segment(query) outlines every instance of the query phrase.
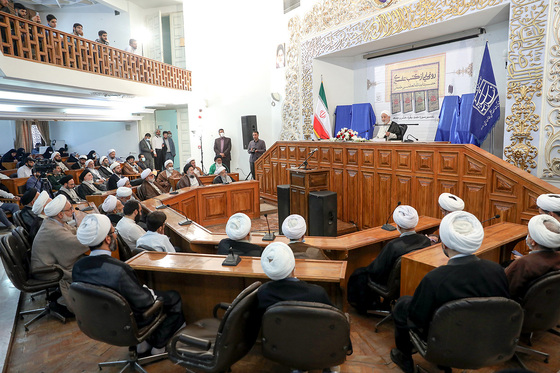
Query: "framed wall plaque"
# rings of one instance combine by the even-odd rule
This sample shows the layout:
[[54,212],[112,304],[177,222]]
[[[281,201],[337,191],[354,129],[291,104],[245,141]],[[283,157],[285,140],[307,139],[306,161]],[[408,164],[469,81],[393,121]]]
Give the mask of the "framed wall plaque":
[[424,91],[415,91],[414,94],[415,109],[415,113],[421,112],[426,110],[425,102],[425,98],[426,92]]

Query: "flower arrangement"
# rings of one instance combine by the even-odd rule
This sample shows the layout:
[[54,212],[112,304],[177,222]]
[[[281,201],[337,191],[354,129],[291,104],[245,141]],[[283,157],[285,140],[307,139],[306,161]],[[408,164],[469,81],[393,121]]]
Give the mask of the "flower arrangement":
[[358,139],[358,134],[357,132],[347,128],[342,128],[336,135],[336,140],[343,141],[354,141]]

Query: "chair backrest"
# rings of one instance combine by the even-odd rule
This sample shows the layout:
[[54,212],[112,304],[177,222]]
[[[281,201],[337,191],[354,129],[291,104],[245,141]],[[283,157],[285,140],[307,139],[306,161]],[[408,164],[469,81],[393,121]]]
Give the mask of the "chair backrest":
[[434,364],[461,369],[477,369],[503,363],[512,357],[516,348],[523,321],[523,311],[520,305],[515,301],[500,297],[481,297],[479,298],[467,298],[449,302],[440,307],[436,312],[432,320],[428,334],[425,358]]
[[143,201],[146,200],[146,197],[143,190],[140,185],[136,190],[136,194],[139,199],[139,200]]
[[76,316],[77,323],[81,331],[89,337],[93,339],[117,346],[134,346],[142,341],[134,315],[126,299],[117,292],[109,288],[101,286],[80,282],[73,282],[69,290],[71,307]]
[[13,215],[13,220],[15,225],[19,227],[26,227],[26,226],[21,216],[21,210],[17,210]]
[[387,284],[385,285],[378,284],[370,280],[368,282],[369,287],[375,292],[387,300],[394,300],[399,298],[400,294],[401,272],[401,257],[399,257],[394,264],[390,272],[388,277]]
[[404,139],[404,136],[407,130],[408,126],[407,124],[398,124],[400,128],[401,132],[400,136],[398,136],[399,141],[400,140]]
[[520,302],[525,313],[522,331],[527,332],[542,331],[550,329],[558,325],[560,318],[560,271],[555,271],[542,276],[536,280],[530,285],[528,290]]
[[21,226],[18,227],[12,231],[12,235],[14,235],[18,241],[19,240],[26,248],[30,259],[31,250],[32,246],[29,234],[25,228]]
[[263,355],[267,358],[292,368],[303,370],[321,369],[341,364],[345,361],[350,345],[350,323],[344,313],[334,307],[320,303],[293,301],[283,301],[270,306],[263,315],[262,326],[262,347]]
[[[194,359],[188,351],[184,351],[179,347],[170,349],[170,359],[177,364],[184,366],[198,368],[207,371],[218,372],[227,371],[236,362],[242,358],[250,351],[254,344],[258,335],[260,328],[260,315],[258,307],[257,291],[262,282],[255,282],[241,292],[235,299],[224,314],[218,329],[213,351],[213,359],[209,360],[209,356],[202,359]],[[177,334],[169,344],[175,345]]]
[[117,241],[119,253],[119,257],[121,261],[125,261],[129,259],[134,256],[130,248],[126,243],[120,234],[117,231]]
[[[4,235],[0,241],[0,256],[5,269],[6,274],[12,283],[18,290],[25,291],[23,285],[27,278],[27,274],[15,255],[10,246],[6,246],[6,242],[7,242],[9,237],[12,237],[12,240],[16,240],[10,235]],[[14,243],[7,243],[10,244],[16,245]]]

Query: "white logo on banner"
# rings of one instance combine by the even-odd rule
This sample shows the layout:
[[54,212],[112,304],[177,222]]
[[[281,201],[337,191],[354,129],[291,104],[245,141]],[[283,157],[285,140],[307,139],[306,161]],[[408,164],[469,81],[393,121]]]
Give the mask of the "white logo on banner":
[[473,106],[480,114],[484,116],[488,111],[498,97],[498,90],[496,85],[491,83],[484,79],[477,85],[474,99]]

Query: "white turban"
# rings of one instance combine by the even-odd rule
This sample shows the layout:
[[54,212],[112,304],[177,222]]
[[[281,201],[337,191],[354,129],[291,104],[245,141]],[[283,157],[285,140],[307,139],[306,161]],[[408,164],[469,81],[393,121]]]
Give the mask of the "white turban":
[[391,113],[387,110],[383,110],[381,113],[381,115],[385,114],[386,115],[390,117],[391,117]]
[[246,214],[242,213],[236,213],[229,218],[226,227],[226,233],[230,239],[235,240],[240,240],[246,237],[249,233],[251,229],[251,220]]
[[560,211],[560,195],[556,194],[541,194],[537,199],[537,206],[541,208],[543,210],[550,212],[555,212]]
[[115,149],[109,149],[108,154],[108,155],[113,152],[117,152],[116,151]]
[[116,193],[117,197],[128,197],[132,195],[132,189],[128,187],[119,187]]
[[[87,159],[85,163],[85,166],[89,168],[94,168],[95,166],[95,162],[93,160],[89,159]],[[90,162],[93,163],[92,167],[89,167],[89,164]]]
[[415,228],[418,223],[419,219],[417,211],[413,207],[406,205],[398,205],[393,214],[393,219],[396,224],[404,229],[411,229]]
[[32,208],[32,212],[36,215],[42,213],[45,206],[45,205],[50,197],[46,191],[42,191],[34,203]]
[[261,265],[266,275],[273,280],[281,280],[289,276],[295,268],[295,259],[291,248],[287,244],[280,242],[273,242],[266,247],[261,256]]
[[87,155],[81,155],[80,154],[79,159],[86,159],[87,161]]
[[173,161],[169,159],[170,160],[165,161],[164,166],[164,167],[168,167],[166,166],[171,163],[172,165],[173,163]]
[[456,211],[447,215],[441,220],[440,227],[440,237],[443,244],[449,248],[463,254],[473,254],[480,247],[484,237],[484,230],[481,223],[475,216],[470,213],[462,211]]
[[285,219],[282,225],[282,231],[287,238],[293,240],[299,239],[305,234],[306,230],[306,223],[303,217],[297,214],[292,214]]
[[107,156],[102,156],[100,159],[100,163],[102,164],[104,160],[104,159],[108,159]]
[[115,167],[120,166],[120,163],[118,162],[113,162],[110,166],[110,170],[114,170],[114,168],[117,168]]
[[146,169],[142,171],[141,176],[142,179],[146,179],[152,172],[152,170],[148,168],[146,168]]
[[56,150],[53,154],[52,152],[51,159],[51,160],[55,160],[54,159],[56,155],[60,155],[61,154],[57,151]]
[[189,158],[188,160],[187,158],[186,164],[190,164],[194,159],[195,158]]
[[439,206],[444,210],[449,212],[460,211],[464,210],[464,201],[460,198],[455,195],[448,193],[442,193],[438,199]]
[[549,224],[554,225],[557,231],[560,231],[560,223],[554,218],[549,215],[542,214],[532,217],[529,222],[528,227],[529,233],[532,239],[539,245],[547,248],[556,249],[560,247],[560,234],[551,231],[545,226],[544,222],[550,222]]
[[111,229],[111,221],[107,216],[99,214],[89,214],[85,216],[77,230],[76,236],[80,243],[86,246],[93,247],[99,245],[107,236]]
[[102,209],[107,213],[114,211],[117,205],[117,198],[113,195],[109,195],[104,201],[102,205]]
[[125,177],[118,180],[120,181],[117,182],[117,186],[118,188],[123,187],[125,186],[126,182],[130,181],[128,177]]
[[217,168],[215,172],[215,174],[220,174],[221,172],[226,170],[227,169],[223,166],[221,166]]
[[59,195],[56,197],[44,207],[45,216],[46,215],[50,217],[53,217],[60,213],[64,208],[67,202],[67,198],[63,195]]

